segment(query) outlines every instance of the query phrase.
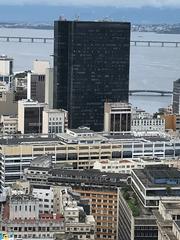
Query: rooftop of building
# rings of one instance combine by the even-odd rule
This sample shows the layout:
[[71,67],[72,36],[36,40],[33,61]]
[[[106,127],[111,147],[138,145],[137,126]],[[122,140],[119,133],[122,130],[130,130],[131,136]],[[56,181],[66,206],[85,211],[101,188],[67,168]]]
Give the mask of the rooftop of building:
[[80,134],[95,133],[94,131],[86,127],[82,127],[82,128],[73,129],[69,129],[70,131],[75,133],[77,134],[81,133]]
[[32,134],[28,134],[26,135],[7,135],[0,138],[0,145],[11,145],[26,144],[47,142],[51,142],[61,144],[59,138],[55,135],[46,135]]
[[106,135],[106,138],[110,139],[111,141],[111,139],[123,141],[126,140],[135,140],[135,141],[137,140],[143,142],[148,142],[146,141],[153,142],[160,142],[160,141],[164,142],[169,141],[170,136],[162,134],[158,134],[158,133],[154,135],[149,135],[149,136],[145,134],[144,133],[141,137],[141,135],[139,135],[132,133],[120,133],[122,134],[114,135]]
[[38,199],[31,195],[26,194],[28,195],[21,194],[23,195],[13,195],[9,197],[11,198],[9,198],[11,203],[14,202],[21,201],[19,202],[34,201],[38,201]]
[[13,58],[9,57],[6,55],[0,55],[0,60],[4,60],[8,61],[9,60],[13,60]]
[[76,129],[67,129],[67,132],[65,133],[61,133],[57,135],[60,139],[61,140],[66,143],[72,143],[74,144],[81,143],[79,144],[88,143],[92,144],[94,142],[102,143],[107,142],[107,138],[103,136],[103,135],[93,131],[87,128],[80,128]]
[[105,172],[101,172],[98,170],[93,170],[95,169],[89,170],[67,170],[57,169],[53,169],[49,171],[50,176],[48,179],[49,182],[58,182],[62,184],[66,184],[72,186],[88,186],[94,186],[109,187],[111,188],[125,185],[127,181],[129,176],[128,174],[110,173]]
[[18,103],[19,104],[25,105],[23,106],[26,107],[44,107],[48,105],[45,103],[41,103],[37,101],[35,101],[31,99],[21,99],[23,100],[19,100]]
[[52,157],[49,155],[41,155],[43,156],[39,156],[33,159],[30,164],[30,167],[40,167],[49,169],[52,165]]
[[[136,218],[137,222],[136,222],[137,224],[141,222],[149,219],[154,221],[155,218],[154,217],[152,213],[152,210],[145,208],[139,200],[135,193],[133,191],[130,186],[126,186],[126,187],[121,189],[121,190],[123,197],[132,213],[133,217]],[[145,222],[144,223],[145,225]]]
[[146,188],[167,187],[180,187],[180,172],[178,169],[174,168],[170,168],[169,166],[165,165],[154,165],[156,166],[151,165],[149,166],[145,166],[145,168],[143,169],[136,169],[132,170],[136,175],[137,177]]
[[129,109],[130,108],[131,110],[132,104],[125,102],[105,102],[105,106],[111,106],[111,108],[128,108]]
[[174,81],[176,83],[180,83],[180,78]]
[[[94,132],[90,130],[78,129],[69,130],[75,135],[66,133],[54,134],[23,134],[25,135],[19,134],[2,136],[0,139],[0,145],[9,145],[32,144],[38,144],[47,142],[51,143],[66,144],[90,144],[97,143],[104,144],[102,143],[115,144],[124,144],[128,143],[132,144],[132,141],[134,144],[143,143],[154,143],[152,142],[160,143],[169,142],[171,145],[172,137],[173,136],[162,134],[158,134],[151,136],[145,135],[145,134],[141,136],[136,134],[130,133],[122,133],[117,135],[113,135],[102,133]],[[173,140],[174,141],[179,143],[180,139],[178,138]]]
[[69,20],[61,16],[60,17],[60,18],[54,22],[62,22],[69,23],[69,22],[73,23],[80,24],[84,23],[85,24],[89,23],[97,25],[98,25],[102,24],[101,25],[105,24],[105,25],[109,24],[120,25],[118,24],[122,25],[126,25],[130,26],[130,22],[118,21],[112,21],[112,19],[105,17],[107,18],[104,18],[96,20],[92,21],[94,20],[88,20],[88,21],[76,19],[74,20]]
[[103,172],[98,171],[100,170],[89,169],[91,170],[75,170],[77,169],[69,170],[57,169],[53,169],[49,172],[53,175],[61,176],[63,175],[69,177],[71,176],[83,179],[88,178],[97,178],[102,180],[110,181],[110,179],[114,179],[118,181],[118,180],[123,179],[128,179],[126,178],[130,175],[126,174],[112,173]]
[[67,113],[67,111],[63,109],[44,109],[44,112],[51,113]]

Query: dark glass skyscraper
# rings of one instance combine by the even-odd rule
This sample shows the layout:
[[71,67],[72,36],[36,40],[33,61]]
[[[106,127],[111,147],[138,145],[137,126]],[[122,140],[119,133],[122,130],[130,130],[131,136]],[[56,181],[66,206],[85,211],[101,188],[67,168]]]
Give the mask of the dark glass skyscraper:
[[173,82],[173,113],[179,115],[180,113],[180,79],[179,79]]
[[130,44],[130,23],[118,22],[93,22],[71,21],[55,21],[54,32],[54,108],[62,108],[69,111],[69,123],[71,128],[76,128],[80,126],[87,126],[96,131],[100,131],[103,130],[103,126],[104,102],[107,101],[111,102],[128,101],[129,81],[129,66]]

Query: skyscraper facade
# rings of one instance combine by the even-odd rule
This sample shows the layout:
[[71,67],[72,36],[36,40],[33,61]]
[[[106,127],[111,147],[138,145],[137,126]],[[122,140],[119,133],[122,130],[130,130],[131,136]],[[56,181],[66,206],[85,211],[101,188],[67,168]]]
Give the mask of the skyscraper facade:
[[86,126],[96,131],[100,131],[103,130],[104,101],[115,102],[124,101],[128,102],[129,77],[130,23],[114,22],[99,22],[65,21],[55,21],[54,34],[55,41],[54,42],[54,100],[53,104],[54,108],[62,108],[69,111],[69,128],[76,128],[80,126]]
[[180,79],[179,79],[173,82],[173,113],[176,114],[180,114]]

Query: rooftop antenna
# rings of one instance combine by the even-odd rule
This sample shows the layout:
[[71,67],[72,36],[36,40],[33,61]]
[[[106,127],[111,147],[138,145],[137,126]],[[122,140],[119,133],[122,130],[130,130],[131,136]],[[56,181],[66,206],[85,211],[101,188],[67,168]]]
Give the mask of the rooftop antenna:
[[60,21],[66,21],[66,17],[65,19],[64,15],[61,15],[59,18]]
[[79,21],[80,17],[80,16],[76,14],[75,17],[75,21]]

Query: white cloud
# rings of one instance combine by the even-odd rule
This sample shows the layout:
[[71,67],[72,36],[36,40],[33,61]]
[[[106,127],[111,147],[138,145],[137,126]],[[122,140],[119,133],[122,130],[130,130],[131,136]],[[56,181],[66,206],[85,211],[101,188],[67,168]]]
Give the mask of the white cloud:
[[149,6],[158,7],[180,7],[180,0],[0,0],[0,5],[27,5],[31,4],[36,5],[56,5],[63,6],[61,5],[68,6],[105,6],[124,7],[139,7]]

